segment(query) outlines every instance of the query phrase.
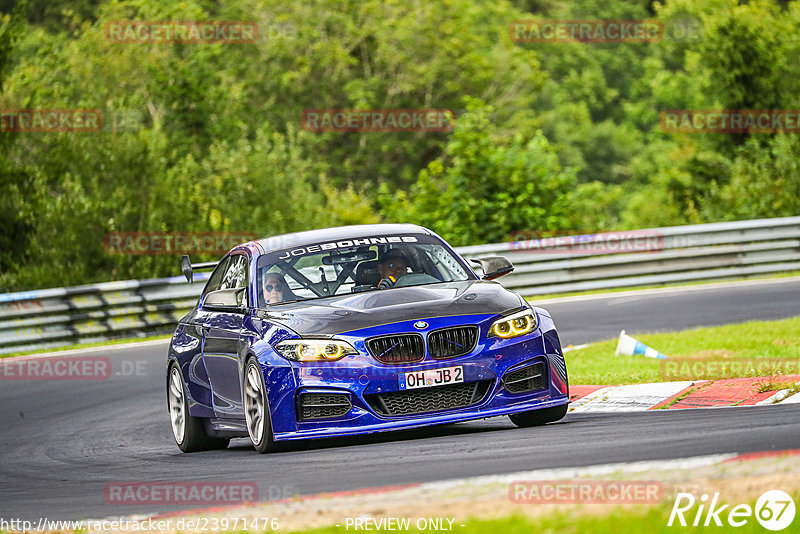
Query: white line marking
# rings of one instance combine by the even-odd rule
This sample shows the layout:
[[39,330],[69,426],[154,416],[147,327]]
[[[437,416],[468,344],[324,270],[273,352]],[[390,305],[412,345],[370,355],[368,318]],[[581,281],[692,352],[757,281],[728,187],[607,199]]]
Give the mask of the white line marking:
[[791,390],[787,389],[784,389],[777,392],[771,396],[759,402],[755,403],[755,405],[768,405],[775,404],[779,402],[788,396]]
[[516,481],[525,480],[572,480],[578,478],[596,477],[632,473],[645,473],[655,470],[694,469],[718,464],[726,460],[738,457],[738,453],[722,454],[664,460],[616,463],[574,468],[545,469],[519,472],[501,475],[491,475],[421,484],[416,490],[429,489],[439,491],[463,484],[467,482],[483,484],[499,483],[506,484]]
[[796,393],[783,400],[778,403],[783,404],[789,404],[800,403],[800,393]]

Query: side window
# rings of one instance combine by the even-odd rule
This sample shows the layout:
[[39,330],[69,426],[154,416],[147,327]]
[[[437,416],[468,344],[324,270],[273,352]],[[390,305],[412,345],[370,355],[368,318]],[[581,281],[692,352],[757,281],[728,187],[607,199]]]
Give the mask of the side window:
[[222,288],[223,276],[227,270],[230,259],[225,257],[213,272],[209,280],[203,293],[203,297],[210,292],[215,291]]
[[229,257],[229,261],[222,279],[220,289],[230,289],[243,287],[247,287],[247,274],[248,268],[247,256],[242,254],[238,254]]

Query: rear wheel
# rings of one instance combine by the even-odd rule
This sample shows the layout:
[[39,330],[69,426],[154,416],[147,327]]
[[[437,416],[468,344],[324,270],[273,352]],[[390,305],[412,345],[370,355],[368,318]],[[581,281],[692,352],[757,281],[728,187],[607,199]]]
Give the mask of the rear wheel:
[[229,445],[229,439],[209,437],[204,428],[202,420],[189,414],[183,379],[178,364],[172,363],[170,367],[167,397],[173,435],[180,450],[184,452],[194,452],[206,450],[224,449]]
[[245,369],[244,384],[244,401],[245,417],[249,435],[256,450],[261,454],[275,449],[275,443],[273,438],[267,398],[262,368],[255,358],[249,358]]
[[538,426],[557,421],[561,419],[566,415],[568,408],[568,404],[542,409],[528,411],[509,415],[510,420],[519,428]]

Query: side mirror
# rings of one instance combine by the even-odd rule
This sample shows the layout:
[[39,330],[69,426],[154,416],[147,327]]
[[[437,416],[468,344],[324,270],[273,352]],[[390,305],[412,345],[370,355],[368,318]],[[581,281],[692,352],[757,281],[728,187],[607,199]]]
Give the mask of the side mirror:
[[181,270],[184,275],[189,283],[193,283],[193,270],[200,269],[212,269],[216,267],[219,263],[219,261],[213,262],[206,262],[202,263],[192,264],[189,256],[184,254],[181,258]]
[[193,283],[193,268],[190,259],[189,255],[183,255],[181,258],[181,270],[184,275],[189,283]]
[[476,258],[470,258],[471,262],[479,264],[484,273],[483,280],[492,280],[512,272],[514,268],[513,264],[506,258],[502,256],[486,256],[488,257]]
[[243,287],[239,288],[218,290],[208,293],[203,301],[203,308],[218,311],[240,313],[244,313],[246,306],[244,299],[246,292],[246,288]]

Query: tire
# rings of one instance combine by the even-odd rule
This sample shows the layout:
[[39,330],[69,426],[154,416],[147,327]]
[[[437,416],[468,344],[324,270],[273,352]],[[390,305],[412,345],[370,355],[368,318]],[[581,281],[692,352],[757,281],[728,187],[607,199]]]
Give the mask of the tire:
[[192,416],[189,412],[185,386],[181,372],[177,364],[173,362],[169,368],[167,391],[168,405],[173,436],[180,450],[184,452],[193,452],[223,449],[227,448],[230,439],[211,437],[207,435],[201,418]]
[[245,413],[246,424],[251,441],[257,452],[262,453],[270,452],[276,449],[272,431],[269,407],[262,368],[256,359],[251,357],[246,363],[243,384],[243,405]]
[[519,428],[523,428],[543,425],[547,423],[558,421],[564,417],[568,410],[568,404],[548,408],[528,411],[509,415],[510,420]]

